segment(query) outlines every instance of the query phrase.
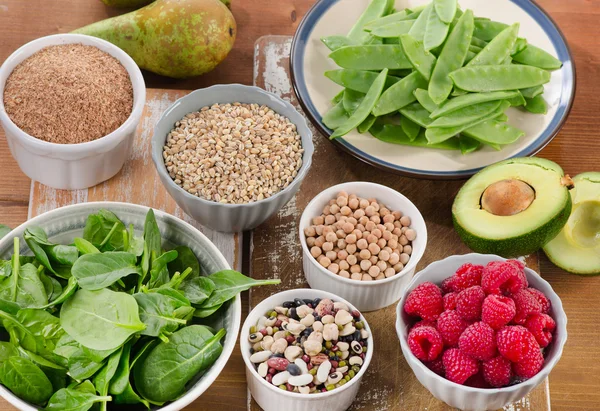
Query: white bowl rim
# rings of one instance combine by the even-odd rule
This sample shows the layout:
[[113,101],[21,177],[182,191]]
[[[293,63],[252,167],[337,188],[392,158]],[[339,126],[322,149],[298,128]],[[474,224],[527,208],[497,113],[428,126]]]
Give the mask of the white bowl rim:
[[561,300],[552,287],[540,274],[528,267],[525,267],[525,271],[531,276],[535,275],[543,283],[548,286],[556,298],[557,304],[552,303],[552,307],[555,311],[555,318],[560,317],[564,325],[564,330],[560,329],[562,338],[557,341],[558,345],[557,350],[550,361],[545,362],[544,367],[533,377],[522,382],[505,387],[499,388],[477,388],[464,385],[458,384],[436,374],[423,364],[422,361],[415,357],[408,347],[402,332],[401,310],[407,293],[415,284],[423,282],[419,277],[419,273],[425,270],[431,270],[449,260],[466,260],[475,256],[493,258],[500,261],[505,261],[509,259],[491,254],[470,253],[462,255],[453,255],[434,262],[430,264],[418,273],[416,273],[413,279],[406,287],[401,298],[396,307],[396,330],[401,346],[409,353],[412,362],[417,364],[420,369],[442,383],[447,383],[455,387],[459,387],[469,393],[485,393],[492,394],[499,393],[514,392],[526,385],[532,385],[537,386],[539,382],[535,382],[536,378],[545,371],[548,373],[552,370],[561,357],[567,340],[567,318]]
[[[310,168],[314,151],[313,134],[304,115],[301,114],[290,102],[283,99],[275,94],[258,87],[235,83],[229,84],[219,84],[204,88],[197,89],[174,101],[163,113],[156,124],[152,138],[151,144],[152,148],[152,158],[157,172],[164,177],[168,185],[172,187],[179,192],[187,199],[191,201],[198,201],[200,205],[213,206],[217,205],[221,207],[232,209],[240,209],[253,207],[258,204],[262,204],[274,201],[298,185],[302,183]],[[302,164],[296,176],[288,186],[268,198],[249,203],[238,204],[222,203],[208,200],[191,194],[175,183],[167,172],[162,155],[164,143],[166,139],[160,139],[161,143],[160,151],[162,156],[158,156],[155,147],[158,143],[157,138],[157,130],[160,124],[166,121],[166,116],[178,108],[182,101],[192,99],[196,96],[212,90],[217,91],[225,88],[238,89],[243,89],[248,90],[254,93],[266,95],[276,100],[288,108],[294,111],[299,117],[297,122],[287,117],[291,122],[296,125],[297,130],[302,139],[302,147],[304,151],[302,159]],[[306,134],[306,146],[300,130],[301,127]],[[268,105],[273,110],[277,112],[274,108]]]
[[[229,360],[237,342],[237,336],[240,330],[241,314],[241,299],[239,293],[232,304],[234,309],[233,322],[233,329],[226,333],[232,336],[223,347],[223,351],[215,363],[210,367],[209,371],[215,370],[213,379],[204,387],[199,384],[203,377],[189,390],[178,399],[162,407],[156,409],[162,411],[177,411],[197,400],[216,380]],[[72,210],[90,208],[96,208],[120,206],[146,213],[151,207],[135,204],[122,202],[98,201],[69,205],[48,211],[30,219],[12,230],[0,240],[0,247],[12,240],[15,230],[24,230],[27,226],[35,225],[38,221],[68,209]],[[165,217],[171,219],[193,231],[214,248],[216,259],[225,266],[231,267],[216,245],[199,230],[183,220],[162,210],[152,208],[157,217]],[[6,388],[0,384],[0,396],[19,409],[29,411],[38,410],[22,400]]]
[[[389,187],[376,183],[360,181],[348,182],[332,186],[322,191],[311,200],[305,208],[301,216],[299,226],[299,235],[303,251],[307,253],[312,264],[318,268],[320,272],[340,282],[349,284],[369,287],[373,287],[395,281],[405,276],[413,270],[421,259],[427,246],[427,230],[425,221],[421,213],[414,203],[401,193]],[[366,188],[375,186],[382,190],[387,191],[406,200],[418,213],[419,220],[423,222],[425,229],[422,233],[418,232],[418,236],[424,237],[424,246],[418,249],[417,252],[412,254],[408,264],[398,273],[391,277],[381,280],[367,281],[347,279],[333,273],[323,267],[313,258],[307,245],[301,222],[310,207],[324,196],[326,192],[333,191],[342,191],[348,187],[357,187]]]
[[248,333],[243,330],[249,330],[250,326],[249,320],[252,312],[256,311],[258,305],[251,310],[243,324],[240,334],[240,348],[245,365],[255,378],[259,379],[261,385],[268,387],[272,392],[284,395],[290,398],[301,399],[312,399],[316,400],[326,398],[344,391],[361,380],[370,364],[373,356],[374,348],[374,341],[373,334],[363,313],[348,301],[330,292],[309,288],[302,288],[283,291],[272,295],[259,303],[260,304],[276,299],[300,292],[309,292],[323,296],[315,298],[328,298],[336,302],[341,302],[347,304],[351,309],[359,311],[366,329],[370,333],[367,339],[369,348],[367,351],[364,362],[359,372],[346,384],[340,387],[330,391],[313,394],[304,394],[284,391],[267,382],[265,379],[260,376],[249,359],[250,355],[248,350],[244,350],[244,345],[249,345],[247,339]]
[[[20,63],[36,52],[51,45],[74,44],[80,43],[94,46],[99,45],[112,50],[111,56],[116,57],[127,71],[132,85],[134,100],[131,113],[124,123],[110,133],[90,142],[67,144],[52,143],[36,138],[25,132],[14,123],[5,111],[3,95],[0,95],[0,120],[4,125],[9,127],[12,134],[29,145],[39,149],[48,149],[61,154],[93,154],[94,150],[103,148],[110,144],[121,140],[130,128],[135,129],[144,109],[146,97],[146,89],[143,76],[137,64],[124,50],[105,40],[84,34],[65,33],[50,35],[38,38],[23,45],[13,52],[0,67],[0,75],[7,71],[10,63],[16,62]],[[44,44],[48,39],[58,41],[53,44]],[[5,84],[1,84],[0,89],[4,90]],[[14,69],[6,76],[8,78]],[[63,43],[59,40],[68,40]]]

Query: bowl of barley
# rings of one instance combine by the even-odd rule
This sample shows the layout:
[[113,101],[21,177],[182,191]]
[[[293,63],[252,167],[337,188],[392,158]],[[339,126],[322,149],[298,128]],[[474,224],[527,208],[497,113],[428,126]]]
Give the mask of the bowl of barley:
[[423,255],[427,244],[427,231],[425,221],[416,206],[404,195],[386,186],[368,182],[350,182],[331,187],[318,194],[305,208],[300,220],[299,235],[303,253],[303,270],[308,283],[312,288],[333,292],[352,303],[361,311],[374,311],[388,306],[399,300],[404,289],[413,277],[416,267]]
[[161,181],[169,193],[185,212],[203,225],[222,232],[238,232],[252,229],[261,224],[285,205],[297,192],[310,167],[314,150],[312,134],[304,117],[288,102],[260,88],[238,84],[219,85],[197,90],[178,100],[164,112],[155,128],[152,143],[152,158]]

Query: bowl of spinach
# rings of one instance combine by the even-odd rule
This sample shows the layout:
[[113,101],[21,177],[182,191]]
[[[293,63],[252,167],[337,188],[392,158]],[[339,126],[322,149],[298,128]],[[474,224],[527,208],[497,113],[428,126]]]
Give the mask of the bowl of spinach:
[[33,219],[0,238],[0,395],[20,410],[89,410],[146,409],[179,410],[198,398],[218,376],[233,351],[241,320],[240,292],[255,286],[277,284],[278,280],[256,281],[232,270],[219,250],[197,229],[176,217],[141,206],[122,203],[100,202],[73,205],[48,212]]

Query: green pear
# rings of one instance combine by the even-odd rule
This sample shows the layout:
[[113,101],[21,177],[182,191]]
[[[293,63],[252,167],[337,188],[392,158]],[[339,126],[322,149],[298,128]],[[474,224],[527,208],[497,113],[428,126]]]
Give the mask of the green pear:
[[94,36],[109,41],[127,52],[141,68],[162,75],[175,78],[187,78],[203,74],[212,70],[227,56],[233,46],[236,36],[237,28],[235,20],[228,8],[220,0],[158,0],[136,11],[94,23],[74,31],[76,33]]
[[[122,8],[136,8],[141,7],[147,5],[151,3],[156,0],[101,0],[104,4],[111,7]],[[222,2],[229,8],[231,8],[231,0],[219,0]]]

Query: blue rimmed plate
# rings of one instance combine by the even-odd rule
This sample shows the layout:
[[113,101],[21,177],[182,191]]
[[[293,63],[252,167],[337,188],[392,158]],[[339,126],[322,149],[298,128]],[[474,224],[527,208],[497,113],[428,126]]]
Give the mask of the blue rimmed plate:
[[[571,108],[575,93],[575,67],[567,42],[555,23],[540,7],[530,0],[458,0],[462,9],[472,9],[477,17],[486,17],[509,24],[521,22],[520,36],[526,38],[529,43],[544,49],[559,58],[563,63],[562,69],[552,73],[551,81],[545,87],[544,97],[548,104],[548,115],[529,114],[513,108],[508,111],[509,123],[526,132],[525,137],[499,151],[486,147],[467,155],[452,151],[393,145],[378,140],[367,134],[359,134],[356,130],[333,142],[345,151],[371,165],[407,176],[434,179],[451,179],[468,177],[484,167],[507,158],[534,155],[549,143],[557,134],[565,123]],[[324,135],[329,136],[332,132],[322,122],[322,117],[332,106],[331,99],[342,89],[323,75],[325,71],[338,68],[328,56],[330,52],[319,38],[331,35],[346,35],[371,0],[319,0],[303,19],[295,35],[291,51],[291,67],[292,81],[296,94],[308,117]],[[401,9],[426,4],[429,0],[396,0],[396,8]]]

